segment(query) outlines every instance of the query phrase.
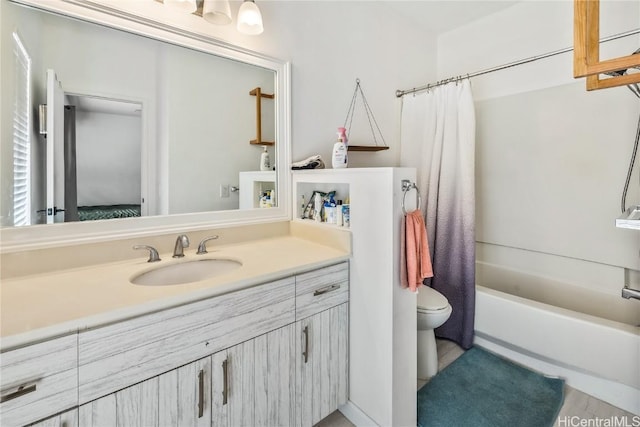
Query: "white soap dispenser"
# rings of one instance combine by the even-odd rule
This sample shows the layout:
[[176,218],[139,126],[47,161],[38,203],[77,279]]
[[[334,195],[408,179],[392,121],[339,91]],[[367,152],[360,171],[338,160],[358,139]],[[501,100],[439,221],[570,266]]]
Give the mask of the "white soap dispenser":
[[263,171],[270,171],[271,169],[270,157],[266,146],[264,146],[264,150],[262,154],[261,153],[260,164],[260,170]]

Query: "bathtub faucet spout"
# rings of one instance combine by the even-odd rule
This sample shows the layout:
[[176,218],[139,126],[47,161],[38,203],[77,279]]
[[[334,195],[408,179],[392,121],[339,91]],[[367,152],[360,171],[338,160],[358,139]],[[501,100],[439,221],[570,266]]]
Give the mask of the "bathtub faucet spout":
[[640,290],[633,289],[628,287],[629,286],[625,286],[622,290],[622,297],[626,299],[634,298],[635,299],[639,299],[640,301]]

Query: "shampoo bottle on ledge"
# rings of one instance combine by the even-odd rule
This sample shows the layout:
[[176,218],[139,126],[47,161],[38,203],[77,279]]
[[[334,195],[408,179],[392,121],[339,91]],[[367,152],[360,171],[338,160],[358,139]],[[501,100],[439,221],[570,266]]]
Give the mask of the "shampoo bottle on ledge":
[[343,134],[346,139],[346,135],[344,133],[344,128],[339,128],[338,136],[338,140],[334,145],[332,153],[332,168],[346,168],[348,160],[347,155],[347,146],[343,136]]

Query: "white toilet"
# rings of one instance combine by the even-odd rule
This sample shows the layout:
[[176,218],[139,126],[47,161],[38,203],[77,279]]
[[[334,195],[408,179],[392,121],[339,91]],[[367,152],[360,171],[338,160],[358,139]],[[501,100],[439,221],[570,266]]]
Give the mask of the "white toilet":
[[434,329],[440,326],[447,321],[450,316],[452,309],[447,299],[439,292],[427,286],[423,286],[419,288],[417,299],[417,356],[418,364],[417,368],[418,378],[425,380],[434,376],[438,371],[438,360]]

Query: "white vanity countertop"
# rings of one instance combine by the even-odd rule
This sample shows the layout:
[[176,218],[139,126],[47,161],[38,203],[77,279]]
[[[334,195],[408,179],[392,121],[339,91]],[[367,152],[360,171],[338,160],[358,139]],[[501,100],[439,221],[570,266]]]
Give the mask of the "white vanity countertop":
[[[5,350],[30,343],[111,323],[214,296],[257,285],[349,259],[349,252],[289,235],[224,246],[218,244],[205,255],[195,255],[195,248],[186,249],[184,258],[177,260],[172,258],[170,253],[161,253],[162,262],[147,263],[145,258],[97,265],[50,273],[25,276],[2,280],[0,296],[0,350]],[[197,260],[205,258],[222,258],[239,260],[244,265],[236,270],[198,282],[167,286],[146,286],[130,284],[130,279],[141,272],[173,263]]]

